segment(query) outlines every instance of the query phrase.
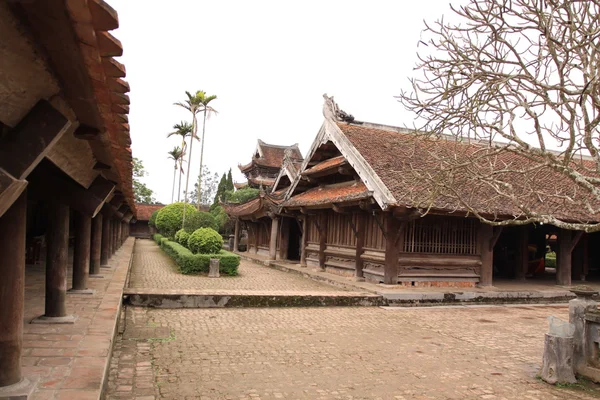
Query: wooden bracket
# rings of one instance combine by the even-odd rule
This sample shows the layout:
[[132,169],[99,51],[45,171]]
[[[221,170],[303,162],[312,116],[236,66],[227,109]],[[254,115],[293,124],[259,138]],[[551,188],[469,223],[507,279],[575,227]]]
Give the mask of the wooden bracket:
[[358,231],[356,225],[354,223],[352,216],[348,219],[351,228],[354,233],[355,237],[358,237]]
[[574,237],[571,238],[571,242],[569,246],[569,252],[572,253],[572,252],[580,240],[583,235],[584,232],[582,231],[577,231]]
[[399,241],[403,234],[406,226],[406,222],[401,222],[397,232],[396,231],[396,236],[394,245],[397,246]]
[[383,226],[383,222],[379,221],[378,217],[377,219],[377,214],[373,213],[373,216],[377,224],[381,230],[381,231],[383,234],[384,238],[388,239],[387,238],[386,231],[385,232],[385,227]]

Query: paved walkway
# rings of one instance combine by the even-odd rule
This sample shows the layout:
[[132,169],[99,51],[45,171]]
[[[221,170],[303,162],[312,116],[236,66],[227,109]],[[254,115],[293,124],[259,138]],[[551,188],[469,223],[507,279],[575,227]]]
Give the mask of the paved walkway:
[[[131,253],[133,249],[134,239],[130,237],[109,261],[111,269],[101,268],[102,278],[89,279],[89,287],[97,291],[92,295],[83,295],[67,294],[67,312],[77,315],[75,324],[29,324],[32,319],[44,314],[45,278],[45,268],[43,264],[27,266],[25,281],[25,304],[22,364],[23,375],[30,378],[39,376],[40,380],[32,400],[56,399],[61,400],[96,400],[100,398],[111,350]],[[67,287],[71,287],[72,272],[69,268]]]
[[563,306],[487,306],[451,308],[277,308],[209,310],[205,309],[159,310],[129,307],[125,336],[118,341],[110,373],[108,399],[200,399],[205,400],[228,399],[484,399],[593,399],[600,393],[594,388],[583,390],[550,386],[535,378],[540,365],[548,314],[567,319],[567,308]]
[[234,277],[224,276],[216,279],[198,275],[184,275],[180,273],[172,259],[166,255],[154,241],[145,239],[137,239],[130,282],[130,288],[172,289],[183,290],[189,289],[215,291],[219,293],[239,293],[256,292],[278,294],[276,293],[339,292],[343,289],[324,284],[259,265],[249,261],[242,260],[239,269],[239,275]]

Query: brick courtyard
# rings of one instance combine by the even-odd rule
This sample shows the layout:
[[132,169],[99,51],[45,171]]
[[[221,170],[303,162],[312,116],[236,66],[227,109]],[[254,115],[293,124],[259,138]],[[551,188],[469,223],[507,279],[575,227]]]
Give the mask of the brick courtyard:
[[335,287],[298,276],[283,272],[242,260],[239,269],[239,275],[234,277],[223,276],[218,279],[210,279],[205,276],[191,275],[184,275],[180,273],[172,259],[166,255],[154,241],[148,240],[137,240],[134,255],[130,284],[130,288],[175,289],[190,289],[235,292],[243,292],[247,291],[277,293],[304,292],[336,292],[342,290]]
[[497,306],[489,307],[384,309],[380,308],[298,308],[159,310],[128,307],[125,336],[117,341],[109,377],[108,399],[462,399],[596,399],[597,392],[552,387],[541,382],[535,377],[540,364],[547,315],[567,318],[567,308],[563,306]]

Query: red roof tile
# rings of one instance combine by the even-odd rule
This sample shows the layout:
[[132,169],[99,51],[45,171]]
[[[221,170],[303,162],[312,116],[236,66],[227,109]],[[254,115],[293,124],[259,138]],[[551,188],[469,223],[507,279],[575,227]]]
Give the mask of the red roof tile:
[[260,210],[262,206],[262,200],[259,196],[245,203],[241,204],[223,204],[223,207],[226,213],[231,216],[248,216],[253,214]]
[[137,211],[137,219],[141,221],[149,221],[151,215],[156,211],[166,206],[162,204],[153,205],[136,203]]
[[[598,209],[598,201],[563,175],[548,167],[543,167],[523,173],[514,171],[523,171],[539,164],[519,155],[507,152],[491,155],[492,149],[482,144],[467,144],[451,140],[428,138],[407,133],[342,123],[338,123],[339,127],[393,195],[400,205],[423,208],[431,205],[435,209],[446,211],[468,211],[458,199],[460,198],[477,212],[491,215],[520,217],[525,216],[518,205],[525,206],[537,213],[566,220],[589,221],[599,220],[598,216],[590,215],[580,205],[584,199]],[[477,178],[475,174],[494,175],[494,179],[511,184],[510,194],[515,196],[515,202],[511,202],[508,197],[500,195],[485,181]],[[444,159],[472,159],[475,152],[480,155],[487,155],[476,163],[455,171],[451,174],[447,173],[448,164],[444,163]],[[445,184],[445,189],[433,184],[429,180],[438,179]],[[425,177],[419,181],[418,176]]]
[[289,207],[312,206],[324,205],[334,203],[340,203],[365,199],[370,197],[371,193],[362,182],[357,182],[353,181],[342,184],[336,184],[324,186],[320,186],[294,196],[282,204],[283,207]]

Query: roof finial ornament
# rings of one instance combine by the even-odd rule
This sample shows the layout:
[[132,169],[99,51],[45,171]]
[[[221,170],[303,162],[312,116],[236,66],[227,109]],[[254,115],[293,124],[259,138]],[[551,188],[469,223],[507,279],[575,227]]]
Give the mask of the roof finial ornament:
[[349,123],[354,121],[353,115],[347,113],[339,108],[339,106],[335,102],[333,96],[330,97],[325,94],[323,96],[325,100],[323,111],[325,118],[333,119],[338,121],[349,122]]

